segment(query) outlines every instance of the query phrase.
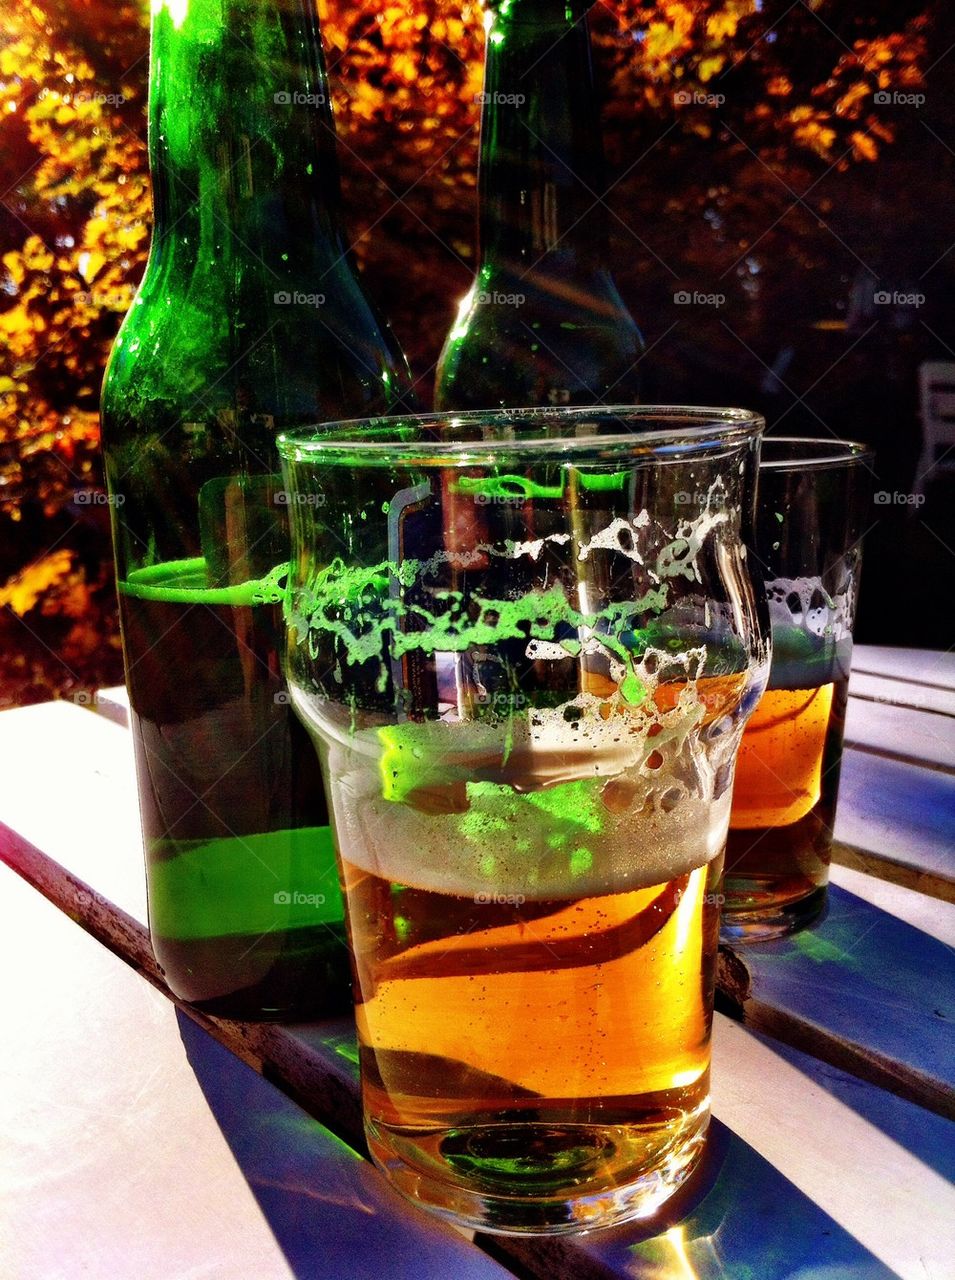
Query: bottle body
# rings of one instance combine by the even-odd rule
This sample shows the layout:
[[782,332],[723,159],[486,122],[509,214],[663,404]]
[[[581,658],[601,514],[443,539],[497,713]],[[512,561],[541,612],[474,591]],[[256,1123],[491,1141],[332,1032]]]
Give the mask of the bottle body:
[[586,16],[558,0],[515,0],[490,14],[482,111],[479,181],[479,268],[442,350],[434,398],[438,409],[634,403],[639,399],[643,339],[615,284],[609,268],[601,134],[594,86]]
[[334,137],[314,9],[304,0],[193,0],[185,14],[168,5],[154,6],[150,92],[150,150],[155,212],[153,244],[142,285],[114,346],[102,392],[103,447],[111,499],[121,621],[146,854],[151,934],[157,958],[175,995],[222,1016],[288,1018],[347,1007],[350,998],[341,903],[321,779],[314,751],[293,715],[283,678],[281,602],[288,558],[288,505],[278,472],[274,436],[287,427],[403,407],[411,379],[395,342],[365,296],[338,227]]

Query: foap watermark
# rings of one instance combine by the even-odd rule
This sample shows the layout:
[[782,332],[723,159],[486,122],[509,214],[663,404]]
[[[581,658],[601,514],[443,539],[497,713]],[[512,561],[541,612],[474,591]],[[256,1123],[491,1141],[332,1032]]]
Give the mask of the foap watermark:
[[326,899],[325,894],[315,893],[306,893],[296,890],[279,890],[273,896],[274,905],[287,906],[311,906],[317,908],[325,905]]
[[726,304],[726,296],[721,293],[706,293],[695,291],[679,290],[673,296],[674,304],[684,306],[706,306],[719,308]]
[[912,93],[897,91],[876,91],[873,95],[873,104],[879,106],[891,105],[896,106],[913,106],[918,109],[925,105],[926,97],[921,93]]
[[77,907],[83,909],[87,909],[95,905],[100,906],[107,906],[111,905],[109,899],[100,893],[85,889],[77,889],[74,893],[74,901]]
[[525,903],[526,897],[522,893],[510,894],[488,891],[479,891],[474,896],[474,904],[479,905],[497,905],[520,906]]
[[478,105],[509,106],[522,106],[526,100],[525,95],[519,93],[481,92],[474,95],[474,100]]
[[706,491],[677,491],[674,495],[674,504],[680,506],[688,505],[704,508],[708,507],[712,509],[724,506],[723,494],[716,490],[708,490]]
[[113,506],[118,508],[125,503],[127,497],[122,493],[110,494],[102,490],[92,489],[74,489],[73,500],[77,505],[90,506]]
[[100,309],[124,311],[128,308],[131,296],[130,290],[100,290],[80,291],[73,295],[74,305],[85,305]]
[[323,507],[327,501],[327,496],[321,492],[304,492],[281,490],[276,490],[273,496],[273,505],[286,506],[302,506]]
[[[702,903],[705,905],[711,905],[721,907],[725,904],[726,899],[724,894],[720,892],[707,892],[702,897]],[[678,904],[684,895],[684,890],[678,889],[674,891],[674,899]]]
[[501,711],[522,710],[530,705],[527,696],[517,692],[511,693],[503,691],[492,693],[485,690],[477,695],[476,701],[482,706]]
[[481,505],[514,505],[523,504],[527,499],[522,495],[511,495],[499,493],[485,493],[479,492],[474,495],[475,503]]
[[910,506],[919,507],[925,503],[925,495],[921,493],[894,491],[878,491],[873,494],[873,502],[877,505],[890,506]]
[[61,93],[55,89],[45,88],[38,93],[38,98],[42,100],[48,97],[54,97],[66,104],[77,106],[92,103],[99,105],[120,106],[128,100],[127,96],[121,92],[105,92],[94,90],[79,90],[69,93]]
[[907,293],[898,291],[883,291],[873,293],[873,301],[875,305],[886,305],[918,308],[925,304],[927,298],[924,294],[916,292]]
[[311,93],[298,90],[293,91],[287,90],[273,93],[273,102],[280,106],[297,106],[318,107],[326,104],[328,98],[323,94]]
[[674,93],[673,98],[674,106],[703,106],[711,108],[723,106],[726,101],[726,95],[719,93],[709,93],[701,91],[679,90]]
[[273,293],[273,304],[284,306],[306,306],[319,307],[325,304],[326,295],[322,293],[307,293],[296,290],[292,291],[281,290]]
[[475,296],[475,301],[480,305],[506,306],[517,307],[522,306],[527,298],[521,293],[507,293],[509,292],[493,291],[480,291]]
[[70,694],[69,698],[75,705],[96,708],[111,701],[107,698],[95,691],[83,690],[78,690]]

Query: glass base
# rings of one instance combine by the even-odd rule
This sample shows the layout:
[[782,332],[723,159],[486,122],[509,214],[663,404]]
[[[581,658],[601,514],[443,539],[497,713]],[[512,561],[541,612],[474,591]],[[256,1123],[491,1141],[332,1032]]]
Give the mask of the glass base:
[[365,1120],[370,1154],[395,1188],[411,1201],[460,1227],[501,1235],[564,1234],[611,1226],[652,1215],[685,1182],[703,1152],[710,1113],[708,1104],[683,1118],[678,1131],[663,1149],[659,1148],[660,1128],[653,1126],[652,1158],[648,1159],[648,1133],[636,1126],[603,1126],[578,1124],[498,1123],[422,1132],[399,1130]]
[[727,890],[727,901],[723,907],[720,925],[720,941],[736,943],[768,941],[794,933],[816,922],[824,912],[827,900],[827,885],[822,885],[807,895],[791,900],[761,902],[756,894],[752,896],[751,905],[733,906],[730,900],[731,894]]

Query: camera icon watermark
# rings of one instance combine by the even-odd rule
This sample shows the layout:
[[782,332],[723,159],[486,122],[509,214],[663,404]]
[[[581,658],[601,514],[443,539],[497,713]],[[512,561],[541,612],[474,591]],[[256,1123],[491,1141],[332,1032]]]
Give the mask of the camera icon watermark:
[[273,304],[284,306],[306,306],[319,307],[325,304],[326,295],[322,293],[307,293],[296,290],[292,291],[281,290],[273,293]]
[[925,495],[921,493],[894,491],[878,491],[873,494],[873,502],[877,505],[887,506],[891,505],[920,507],[925,501]]
[[883,291],[873,293],[873,301],[875,305],[886,305],[910,307],[918,308],[926,303],[926,295],[917,292],[907,293],[896,291]]
[[695,291],[679,290],[673,296],[674,305],[687,306],[705,306],[719,308],[726,304],[726,296],[721,293],[706,293]]
[[325,895],[320,893],[312,894],[299,891],[281,890],[272,895],[274,904],[280,906],[312,906],[317,908],[323,906],[326,901]]
[[873,95],[873,104],[879,106],[891,105],[912,106],[918,109],[925,105],[926,97],[923,93],[907,93],[899,91],[875,91]]
[[474,905],[522,906],[526,901],[526,896],[518,893],[514,894],[486,891],[480,891],[474,894]]

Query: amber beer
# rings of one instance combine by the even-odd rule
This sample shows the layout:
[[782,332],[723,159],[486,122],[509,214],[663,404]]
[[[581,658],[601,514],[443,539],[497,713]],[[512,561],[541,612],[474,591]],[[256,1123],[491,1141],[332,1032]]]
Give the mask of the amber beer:
[[389,1167],[402,1162],[410,1185],[416,1168],[476,1179],[487,1192],[544,1194],[573,1180],[597,1201],[660,1163],[671,1149],[685,1159],[688,1144],[695,1155],[708,1120],[711,1007],[719,924],[720,857],[670,880],[602,894],[592,885],[569,897],[535,897],[476,889],[468,894],[411,885],[344,863],[357,967],[356,1009],[369,1140],[374,1156]]
[[793,652],[806,646],[802,632],[777,629],[776,655],[768,687],[746,727],[737,760],[735,785],[725,860],[727,909],[744,922],[747,912],[784,916],[788,908],[798,907],[801,918],[810,918],[822,906],[827,884],[841,760],[848,686],[849,641],[836,648],[821,643],[814,660]]

